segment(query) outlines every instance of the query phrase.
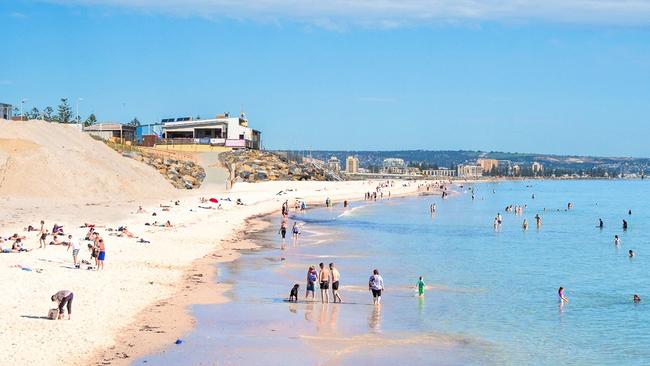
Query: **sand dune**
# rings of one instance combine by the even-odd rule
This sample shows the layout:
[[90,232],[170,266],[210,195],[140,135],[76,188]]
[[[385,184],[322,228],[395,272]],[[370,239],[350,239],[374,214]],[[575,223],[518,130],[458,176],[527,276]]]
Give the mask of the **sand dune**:
[[175,189],[153,168],[122,156],[102,143],[81,132],[73,126],[39,121],[15,122],[0,120],[0,197],[20,197],[43,198],[60,201],[90,202],[114,200],[118,197],[122,200],[150,197],[160,197],[172,195]]

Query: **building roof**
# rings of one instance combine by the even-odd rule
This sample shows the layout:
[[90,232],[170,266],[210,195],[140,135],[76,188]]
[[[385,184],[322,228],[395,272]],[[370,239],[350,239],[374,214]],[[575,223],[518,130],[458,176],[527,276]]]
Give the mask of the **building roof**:
[[118,123],[97,123],[99,124],[94,124],[83,128],[84,131],[112,131],[116,130],[129,131],[135,131],[137,127],[122,124]]
[[175,122],[167,122],[163,123],[162,128],[165,129],[181,128],[196,127],[218,124],[227,124],[229,118],[217,118],[215,119],[207,119],[187,121]]

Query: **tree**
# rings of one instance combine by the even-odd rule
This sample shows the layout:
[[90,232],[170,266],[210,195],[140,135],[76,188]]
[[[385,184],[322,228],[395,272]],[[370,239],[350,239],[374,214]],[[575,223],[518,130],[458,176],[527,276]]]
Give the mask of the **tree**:
[[97,120],[95,115],[91,113],[88,117],[84,122],[84,126],[86,127],[94,124],[97,123]]
[[58,112],[56,117],[56,121],[60,123],[71,123],[72,121],[72,111],[67,98],[61,98],[61,102],[58,107]]
[[141,126],[141,124],[137,117],[133,117],[135,118],[132,120],[127,124],[128,126],[137,127]]
[[34,107],[35,108],[32,108],[31,112],[27,112],[26,115],[28,119],[39,119],[41,118],[41,114],[38,108]]
[[49,106],[45,108],[43,112],[43,118],[44,120],[49,122],[53,121],[53,115],[52,115],[54,111],[52,107]]

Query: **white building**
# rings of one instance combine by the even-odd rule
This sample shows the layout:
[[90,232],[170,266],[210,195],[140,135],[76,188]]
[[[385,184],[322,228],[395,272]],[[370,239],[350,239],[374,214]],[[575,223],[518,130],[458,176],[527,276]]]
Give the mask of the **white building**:
[[10,120],[12,119],[13,107],[11,104],[0,103],[0,119]]
[[471,178],[481,177],[483,174],[483,168],[479,165],[458,165],[457,169],[457,173],[458,177]]
[[405,163],[403,159],[399,158],[387,158],[383,160],[383,168],[400,167],[404,167]]
[[332,156],[328,161],[328,166],[331,170],[338,171],[336,172],[340,171],[340,162],[339,160],[336,156]]
[[456,175],[456,171],[451,169],[443,168],[439,168],[441,169],[430,169],[422,170],[422,174],[426,176],[435,177],[452,177]]
[[531,166],[532,171],[535,175],[540,174],[542,174],[544,169],[542,164],[537,162],[533,162]]
[[237,117],[230,117],[227,113],[211,119],[192,120],[187,118],[179,118],[172,122],[170,119],[163,120],[162,133],[164,138],[163,142],[169,144],[198,144],[229,147],[234,148],[241,148],[260,149],[261,145],[261,132],[248,127],[248,121],[243,113]]

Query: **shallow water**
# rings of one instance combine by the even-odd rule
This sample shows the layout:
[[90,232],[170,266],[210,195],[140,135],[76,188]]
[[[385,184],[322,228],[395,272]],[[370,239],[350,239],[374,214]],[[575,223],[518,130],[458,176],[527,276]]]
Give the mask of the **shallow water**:
[[[276,233],[278,217],[271,229],[255,236],[267,249],[252,251],[237,261],[219,266],[219,280],[234,283],[229,304],[193,306],[192,312],[198,319],[198,327],[178,346],[172,345],[162,354],[143,357],[133,364],[296,364],[439,364],[443,365],[500,364],[642,365],[650,363],[650,310],[645,301],[650,301],[650,236],[649,183],[645,181],[534,181],[476,185],[476,200],[464,191],[443,201],[438,197],[418,197],[371,203],[355,203],[353,210],[317,208],[294,218],[305,222],[302,236],[296,245],[288,238],[284,251]],[[293,282],[301,284],[300,299],[304,297],[307,265],[334,261],[341,272],[344,304],[284,303]],[[372,307],[366,283],[373,267],[381,270],[386,286],[381,308]],[[424,298],[417,298],[413,288],[420,274],[429,285]],[[503,210],[509,204],[528,204],[521,217]],[[556,295],[558,286],[564,286],[570,303],[560,307]],[[504,222],[498,232],[493,229],[493,218],[500,211]],[[634,292],[647,299],[637,306],[631,301]],[[544,225],[537,231],[534,214],[541,214]],[[622,237],[620,249],[612,243],[615,233]],[[429,215],[429,205],[436,201],[438,213]],[[627,232],[621,229],[622,218],[630,222]],[[526,217],[530,227],[526,232],[520,227]],[[631,248],[638,254],[631,260],[626,253]],[[606,223],[603,229],[596,228],[599,217]],[[566,211],[567,203],[572,201],[574,209]]]

